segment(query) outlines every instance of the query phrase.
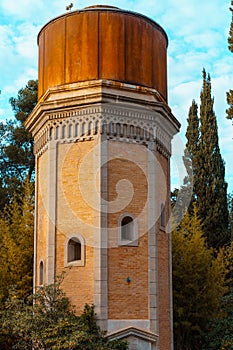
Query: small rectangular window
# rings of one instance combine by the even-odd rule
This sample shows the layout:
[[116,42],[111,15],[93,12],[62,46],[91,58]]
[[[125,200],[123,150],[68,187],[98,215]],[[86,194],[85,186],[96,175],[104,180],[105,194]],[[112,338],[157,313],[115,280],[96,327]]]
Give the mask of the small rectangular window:
[[166,212],[165,205],[163,204],[161,204],[161,208],[160,219],[160,225],[162,229],[165,229],[166,223]]
[[81,260],[81,244],[78,240],[70,239],[68,243],[68,262],[76,261],[77,260]]
[[119,221],[118,232],[118,243],[119,245],[138,246],[138,229],[137,220],[132,217],[133,216],[127,215],[122,218],[121,217]]
[[72,236],[66,241],[65,246],[64,256],[65,264],[66,267],[71,266],[85,266],[85,241],[81,234],[77,234],[74,236]]
[[123,218],[121,224],[121,239],[123,240],[127,240],[132,241],[134,236],[134,234],[133,229],[134,231],[133,224],[133,219],[131,217],[127,216]]

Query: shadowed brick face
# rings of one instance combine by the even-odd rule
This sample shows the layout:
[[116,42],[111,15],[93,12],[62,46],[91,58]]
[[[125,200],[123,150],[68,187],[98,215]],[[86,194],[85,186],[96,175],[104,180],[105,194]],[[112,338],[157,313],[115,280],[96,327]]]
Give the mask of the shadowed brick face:
[[170,280],[169,259],[170,261],[169,252],[169,241],[167,233],[161,232],[158,235],[158,292],[159,314],[160,341],[160,349],[168,349],[170,344],[170,332],[167,331],[171,328],[170,320],[171,316],[170,303]]
[[[157,240],[158,250],[158,293],[159,315],[160,345],[160,349],[169,349],[171,342],[170,332],[167,332],[171,326],[171,300],[170,289],[171,285],[170,274],[171,273],[170,268],[171,259],[170,252],[170,233],[160,230],[160,222],[158,225],[158,236]],[[169,185],[170,181],[169,166],[169,162],[167,158],[166,158],[158,152],[157,156],[161,169],[160,180],[157,185],[159,195],[162,200],[165,204],[166,212],[166,219],[169,218],[169,199],[170,189]]]

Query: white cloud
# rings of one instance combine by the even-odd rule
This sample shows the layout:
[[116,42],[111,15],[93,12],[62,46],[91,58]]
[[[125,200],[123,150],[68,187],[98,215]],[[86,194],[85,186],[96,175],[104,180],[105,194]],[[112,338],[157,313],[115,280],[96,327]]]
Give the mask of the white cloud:
[[27,84],[28,80],[37,78],[37,71],[36,69],[28,68],[23,71],[22,75],[18,76],[17,77],[16,79],[12,81],[10,85],[7,85],[4,90],[6,94],[11,94],[11,97],[14,93],[16,95],[19,89],[23,87]]
[[27,21],[33,23],[42,23],[54,17],[59,15],[64,12],[67,4],[67,0],[51,1],[50,2],[43,0],[38,0],[34,1],[30,0],[16,0],[18,1],[1,0],[0,9],[6,16],[10,17],[12,22],[17,21]]
[[[184,37],[184,40],[190,45],[191,45],[192,50],[194,48],[199,50],[202,49],[206,50],[212,49],[212,50],[218,46],[221,46],[223,39],[223,35],[222,37],[221,33],[217,32],[214,30],[208,29],[210,30],[205,30],[204,32],[197,34],[193,34]],[[217,50],[215,52],[217,55]]]
[[[226,77],[230,77],[232,74],[232,62],[233,64],[232,58],[233,60],[232,54],[228,53],[227,54],[217,60],[214,61],[213,66],[213,71],[215,76],[224,76],[224,79],[229,79]],[[228,87],[232,86],[232,79],[231,81]]]
[[181,134],[177,134],[174,138],[172,142],[172,147],[171,168],[172,177],[171,182],[171,187],[172,189],[176,188],[180,188],[183,183],[184,177],[186,176],[186,172],[183,161],[183,157],[185,145],[186,141],[184,136]]
[[228,14],[228,18],[230,18],[230,14],[228,9],[229,5],[229,0],[213,0],[209,1],[193,0],[189,0],[187,3],[187,0],[171,0],[167,1],[168,7],[162,19],[169,29],[170,30],[175,31],[177,36],[188,36],[194,33],[200,34],[209,29],[225,28],[226,24],[226,13]]
[[0,107],[0,119],[4,117],[4,109],[1,109]]
[[30,60],[32,62],[36,60],[38,52],[37,46],[37,42],[36,40],[39,29],[40,28],[30,23],[23,23],[17,27],[17,36],[14,36],[12,39],[14,43],[16,52],[18,55],[25,59],[26,58]]
[[16,97],[18,92],[21,88],[25,87],[28,81],[28,80],[37,78],[37,69],[30,68],[26,68],[22,70],[22,74],[17,76],[16,78],[11,80],[8,85],[4,86],[1,90],[0,101],[0,120],[12,119],[13,117],[13,113],[9,100],[12,97]]
[[37,9],[41,9],[41,2],[39,1],[22,0],[12,1],[6,0],[2,0],[1,3],[1,7],[3,12],[9,16],[14,16],[20,18],[21,20],[30,18],[35,8]]
[[187,118],[189,108],[191,105],[193,99],[197,100],[198,103],[200,93],[201,85],[201,80],[196,80],[198,81],[192,81],[185,83],[180,84],[169,90],[170,101],[170,105],[173,106],[173,111],[178,113],[184,117]]

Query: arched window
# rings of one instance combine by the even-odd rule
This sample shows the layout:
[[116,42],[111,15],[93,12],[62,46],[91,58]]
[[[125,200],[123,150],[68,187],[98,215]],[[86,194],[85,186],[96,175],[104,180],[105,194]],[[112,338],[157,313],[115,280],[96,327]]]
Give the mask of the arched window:
[[65,266],[72,266],[70,265],[79,266],[84,266],[85,262],[84,260],[85,258],[85,245],[84,238],[80,235],[75,234],[68,238],[65,245]]
[[129,216],[126,216],[122,219],[121,224],[121,240],[125,240],[132,241],[134,237],[133,238],[134,234],[133,229],[134,229],[133,224],[133,218]]
[[77,260],[81,260],[81,244],[78,238],[73,238],[68,241],[68,262],[77,261]]
[[166,215],[165,206],[162,202],[161,206],[160,219],[160,227],[163,229],[165,229],[166,223]]
[[138,227],[136,218],[135,218],[130,214],[126,214],[128,215],[124,215],[119,218],[118,229],[118,244],[120,245],[124,245],[137,246],[138,244]]
[[43,261],[40,261],[39,268],[39,284],[41,287],[44,283],[44,265]]

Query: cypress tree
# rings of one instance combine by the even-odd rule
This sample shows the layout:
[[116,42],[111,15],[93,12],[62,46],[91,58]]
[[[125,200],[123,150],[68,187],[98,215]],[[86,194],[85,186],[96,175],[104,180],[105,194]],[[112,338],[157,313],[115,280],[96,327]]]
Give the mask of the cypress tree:
[[203,70],[203,84],[200,97],[201,98],[200,113],[200,142],[195,165],[196,169],[195,178],[195,189],[197,200],[198,214],[201,220],[203,226],[203,230],[209,246],[217,248],[227,243],[229,238],[228,231],[228,217],[227,194],[227,184],[225,181],[225,167],[224,162],[221,156],[218,140],[218,131],[216,117],[213,108],[214,100],[211,95],[211,82],[210,75]]
[[196,198],[196,183],[197,179],[196,176],[197,166],[197,162],[199,147],[199,140],[200,136],[199,127],[198,108],[197,103],[193,99],[189,112],[188,118],[187,120],[188,124],[186,134],[187,141],[183,159],[187,172],[187,176],[185,179],[184,184],[189,187],[192,192],[190,196],[191,202],[189,207],[189,211],[192,212],[193,208],[193,203]]
[[[227,118],[229,119],[233,119],[233,90],[229,90],[231,91],[227,92],[227,103],[229,104],[229,108],[226,110],[227,114]],[[232,18],[230,28],[229,34],[228,41],[229,46],[228,47],[231,52],[233,52],[233,8],[231,7],[230,6],[230,10],[232,14]],[[231,5],[233,6],[233,1],[231,1]]]
[[173,223],[176,227],[180,223],[185,213],[188,208],[190,215],[193,211],[193,204],[196,199],[195,191],[195,187],[196,176],[195,178],[196,169],[197,155],[199,147],[199,128],[198,107],[194,99],[191,106],[189,110],[189,115],[187,120],[188,124],[186,135],[187,140],[186,147],[184,151],[183,161],[188,175],[184,179],[183,184],[179,190],[176,189],[172,194],[172,203]]
[[[229,46],[228,46],[230,51],[233,52],[233,8],[231,7],[230,6],[230,10],[232,14],[232,21],[231,21],[229,34],[228,41]],[[233,0],[231,2],[231,6],[233,6]]]
[[187,120],[188,124],[187,128],[186,135],[187,140],[186,147],[188,150],[193,163],[194,161],[195,163],[195,159],[198,152],[199,146],[199,127],[198,108],[197,104],[194,99],[190,108],[189,111],[188,119]]

